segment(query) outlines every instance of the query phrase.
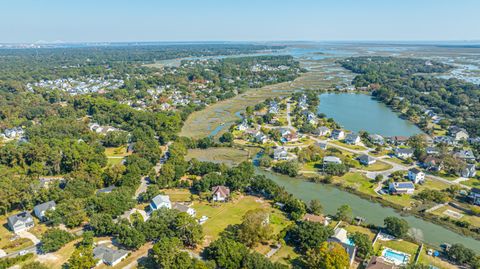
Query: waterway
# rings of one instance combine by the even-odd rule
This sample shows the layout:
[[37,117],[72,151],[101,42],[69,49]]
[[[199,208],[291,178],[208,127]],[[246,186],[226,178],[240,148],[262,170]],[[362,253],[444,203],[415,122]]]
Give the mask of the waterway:
[[439,225],[434,224],[414,216],[402,216],[397,212],[391,208],[383,206],[379,204],[359,197],[350,193],[331,186],[304,181],[304,180],[281,175],[258,168],[256,172],[271,179],[279,185],[284,187],[287,191],[296,197],[307,202],[313,199],[318,199],[324,207],[325,214],[334,214],[341,205],[348,204],[352,209],[354,216],[361,216],[366,218],[366,222],[383,227],[383,220],[389,216],[394,216],[402,218],[406,220],[412,228],[410,231],[414,237],[424,242],[438,247],[444,243],[460,243],[480,253],[480,241],[453,232]]
[[356,132],[361,130],[386,136],[411,136],[422,132],[417,126],[410,122],[401,118],[384,104],[373,99],[370,95],[364,94],[342,93],[326,93],[320,95],[320,103],[318,109],[318,113],[323,113],[332,118],[344,128]]

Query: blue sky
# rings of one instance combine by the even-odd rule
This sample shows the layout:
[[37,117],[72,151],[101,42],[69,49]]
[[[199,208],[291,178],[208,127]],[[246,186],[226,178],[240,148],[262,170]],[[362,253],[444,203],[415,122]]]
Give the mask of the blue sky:
[[46,41],[87,42],[104,41],[194,41],[217,40],[234,41],[305,40],[474,40],[480,40],[480,0],[289,0],[128,0],[0,0],[0,43]]

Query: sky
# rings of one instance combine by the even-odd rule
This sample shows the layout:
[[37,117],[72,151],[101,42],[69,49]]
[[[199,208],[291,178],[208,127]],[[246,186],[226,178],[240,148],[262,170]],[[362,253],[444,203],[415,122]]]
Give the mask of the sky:
[[399,41],[457,40],[459,41],[480,40],[480,0],[272,0],[0,0],[0,43],[26,43],[42,41],[83,42],[171,41],[285,41],[289,40],[316,41],[372,40]]

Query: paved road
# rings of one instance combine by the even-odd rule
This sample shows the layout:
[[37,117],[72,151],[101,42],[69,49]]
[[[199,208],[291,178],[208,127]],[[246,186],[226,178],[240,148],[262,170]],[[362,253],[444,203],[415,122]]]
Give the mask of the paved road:
[[291,106],[290,102],[287,102],[287,106],[286,110],[288,111],[286,111],[287,117],[287,121],[288,127],[289,129],[293,129],[293,127],[291,121],[291,116],[290,114],[291,110]]

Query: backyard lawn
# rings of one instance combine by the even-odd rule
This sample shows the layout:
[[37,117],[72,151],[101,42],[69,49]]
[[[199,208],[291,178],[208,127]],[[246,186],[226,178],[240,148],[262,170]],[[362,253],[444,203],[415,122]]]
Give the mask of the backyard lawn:
[[376,161],[375,163],[368,166],[362,166],[361,169],[367,171],[383,171],[388,170],[392,168],[392,165],[386,163],[381,161]]

